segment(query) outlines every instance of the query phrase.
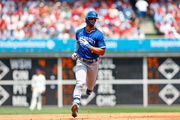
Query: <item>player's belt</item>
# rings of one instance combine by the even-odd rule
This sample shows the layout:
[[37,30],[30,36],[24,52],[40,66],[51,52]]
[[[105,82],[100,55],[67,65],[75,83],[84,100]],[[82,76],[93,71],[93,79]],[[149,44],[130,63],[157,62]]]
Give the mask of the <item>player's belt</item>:
[[100,58],[92,59],[88,59],[80,57],[78,57],[79,59],[80,60],[84,62],[91,63],[97,62],[99,59]]

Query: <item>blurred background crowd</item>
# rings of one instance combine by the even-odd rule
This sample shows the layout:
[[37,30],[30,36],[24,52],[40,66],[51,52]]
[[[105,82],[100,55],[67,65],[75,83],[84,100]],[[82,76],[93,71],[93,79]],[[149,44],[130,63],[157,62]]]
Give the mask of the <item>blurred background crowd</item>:
[[46,39],[54,37],[60,39],[65,39],[74,38],[76,30],[85,26],[85,17],[86,13],[90,10],[95,10],[99,13],[99,18],[97,21],[96,26],[104,33],[105,37],[109,37],[114,39],[123,38],[144,38],[145,34],[143,30],[140,29],[141,22],[144,22],[144,17],[148,16],[152,18],[153,24],[157,31],[157,34],[161,34],[166,38],[180,38],[180,4],[179,0],[121,0],[63,0],[0,0],[0,39],[10,38],[14,39],[33,38],[40,39],[44,38]]

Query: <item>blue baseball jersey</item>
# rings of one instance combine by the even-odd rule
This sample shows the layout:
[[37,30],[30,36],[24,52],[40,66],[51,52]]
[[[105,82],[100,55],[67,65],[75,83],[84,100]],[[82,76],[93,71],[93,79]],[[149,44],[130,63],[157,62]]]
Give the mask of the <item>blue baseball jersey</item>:
[[[96,27],[95,30],[92,31],[88,33],[85,29],[85,27],[81,29],[79,29],[76,33],[76,40],[79,41],[80,38],[82,37],[88,41],[91,46],[102,48],[106,48],[106,46],[103,33],[99,30]],[[78,42],[79,46],[79,49],[76,51],[78,55],[79,56],[83,58],[90,59],[95,59],[99,57],[99,55],[91,51],[87,48],[80,45],[79,42]]]

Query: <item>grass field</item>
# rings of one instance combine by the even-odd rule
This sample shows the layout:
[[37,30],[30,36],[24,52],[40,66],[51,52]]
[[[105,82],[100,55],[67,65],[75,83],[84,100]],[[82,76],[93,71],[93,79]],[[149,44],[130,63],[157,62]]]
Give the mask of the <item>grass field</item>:
[[[147,108],[134,106],[132,107],[128,106],[110,107],[95,107],[89,106],[91,107],[82,107],[79,109],[79,113],[135,113],[156,112],[180,112],[180,106],[159,106],[145,107]],[[0,107],[0,113],[1,115],[19,114],[69,114],[71,113],[70,109],[70,105],[69,107],[57,108],[59,107],[43,107],[43,109],[41,111],[37,110],[30,111],[28,108],[22,107]]]

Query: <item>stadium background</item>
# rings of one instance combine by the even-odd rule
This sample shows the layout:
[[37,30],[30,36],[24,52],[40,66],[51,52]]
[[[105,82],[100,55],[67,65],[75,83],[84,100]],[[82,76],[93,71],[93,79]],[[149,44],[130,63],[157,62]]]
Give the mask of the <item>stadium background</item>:
[[[99,29],[104,33],[107,46],[107,52],[101,59],[100,63],[97,84],[91,97],[82,96],[82,105],[92,110],[92,106],[97,108],[102,107],[111,107],[107,109],[125,106],[141,106],[151,108],[151,106],[163,106],[169,109],[180,104],[180,43],[179,39],[180,29],[180,6],[177,0],[147,0],[148,4],[146,15],[142,17],[138,15],[139,10],[136,6],[137,0],[106,0],[102,1],[96,0],[85,1],[81,0],[43,0],[39,1],[31,0],[2,0],[0,3],[0,67],[0,107],[9,111],[13,111],[9,114],[18,113],[12,108],[20,107],[24,113],[33,113],[27,110],[31,99],[30,82],[31,78],[36,68],[41,68],[46,76],[47,82],[47,88],[46,93],[43,97],[43,106],[47,106],[60,107],[66,111],[72,103],[72,93],[74,88],[75,80],[73,69],[75,62],[71,58],[74,49],[75,39],[74,33],[77,29],[84,26],[84,17],[87,11],[94,9],[99,13],[99,19],[96,24]],[[51,108],[44,108],[45,110],[49,109],[57,114],[57,110],[51,110]],[[35,111],[35,113],[42,113],[39,111]],[[144,108],[142,111],[146,111]],[[175,112],[180,111],[174,110]],[[65,113],[61,111],[60,113]]]

